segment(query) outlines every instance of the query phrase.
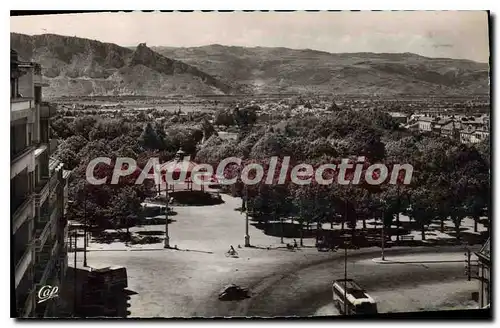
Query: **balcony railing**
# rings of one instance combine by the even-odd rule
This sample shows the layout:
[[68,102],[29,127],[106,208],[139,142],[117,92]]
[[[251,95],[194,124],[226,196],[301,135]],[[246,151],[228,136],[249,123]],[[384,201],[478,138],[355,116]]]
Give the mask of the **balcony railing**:
[[35,281],[37,284],[44,285],[47,280],[52,274],[54,270],[57,257],[55,255],[58,248],[57,240],[53,239],[47,242],[47,244],[39,254],[39,257],[35,267]]
[[14,218],[24,211],[30,204],[31,199],[32,201],[32,196],[29,192],[24,195],[16,197],[16,196],[12,197],[11,200],[11,213]]
[[33,202],[33,196],[28,197],[23,199],[19,206],[18,201],[13,201],[17,203],[12,204],[12,208],[13,212],[12,217],[12,233],[15,233],[25,222],[27,220],[33,215],[32,208]]
[[40,203],[43,203],[47,197],[48,196],[49,186],[49,178],[47,177],[43,177],[43,178],[39,180],[37,185],[35,187],[35,193],[40,199]]
[[32,310],[33,301],[35,290],[33,289],[34,290],[29,290],[28,292],[20,294],[21,295],[16,295],[17,311],[17,316],[20,317],[28,317]]
[[20,97],[18,98],[11,98],[10,103],[11,101],[11,112],[14,112],[29,109],[34,108],[34,99],[32,98],[24,97]]
[[35,274],[34,279],[35,283],[42,285],[44,284],[48,275],[50,271],[51,257],[49,252],[48,247],[44,247],[43,251],[38,254],[40,255],[37,255],[37,260],[35,266]]
[[27,245],[24,249],[20,250],[23,252],[19,259],[16,263],[15,274],[15,283],[16,287],[18,286],[23,277],[25,273],[32,261],[32,252],[31,245]]
[[57,226],[56,228],[56,226],[58,223],[59,209],[56,204],[55,206],[52,206],[52,211],[50,216],[50,220],[51,224],[54,224],[54,226],[57,230],[59,227]]
[[27,146],[20,150],[11,152],[11,164],[14,164],[23,158],[28,154],[34,150],[34,146],[30,145]]
[[45,244],[50,235],[51,229],[51,224],[49,215],[39,216],[38,220],[35,225],[35,233],[37,251],[44,247]]
[[41,143],[37,145],[35,151],[35,158],[39,157],[43,152],[47,151],[48,147],[48,145],[44,143]]
[[58,174],[56,173],[54,173],[50,178],[50,189],[52,190],[56,189],[59,184]]
[[58,144],[58,140],[56,139],[49,139],[49,154],[54,154],[57,150]]

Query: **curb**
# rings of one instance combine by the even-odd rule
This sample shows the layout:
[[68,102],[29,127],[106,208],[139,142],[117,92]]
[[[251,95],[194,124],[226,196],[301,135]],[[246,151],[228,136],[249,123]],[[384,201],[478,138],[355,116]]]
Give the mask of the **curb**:
[[439,263],[461,263],[464,261],[462,260],[438,260],[418,261],[399,261],[383,260],[379,258],[375,258],[371,260],[378,264],[418,264]]
[[87,249],[87,252],[108,252],[127,251],[156,251],[167,250],[169,249],[161,248],[156,248],[142,249],[138,249],[131,248],[127,249]]
[[[170,250],[175,251],[198,252],[200,252],[201,251],[191,250],[182,249],[168,248],[146,248],[142,249],[138,248],[131,248],[129,249],[95,249],[91,250],[87,249],[87,252],[125,252],[132,251],[130,252],[139,251],[166,251]],[[214,253],[210,251],[204,251],[201,253],[212,254]]]

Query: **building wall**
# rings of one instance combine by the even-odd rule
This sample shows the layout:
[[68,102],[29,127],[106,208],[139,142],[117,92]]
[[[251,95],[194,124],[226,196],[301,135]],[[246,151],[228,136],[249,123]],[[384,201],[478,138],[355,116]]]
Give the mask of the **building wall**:
[[481,308],[486,306],[490,303],[491,299],[490,292],[490,267],[484,263],[480,263],[479,266],[479,277],[478,281],[479,297],[479,305]]
[[33,74],[33,70],[29,70],[27,73],[19,77],[18,88],[18,93],[22,95],[23,98],[34,98],[35,94],[34,91]]
[[[11,233],[11,239],[13,246],[13,256],[12,263],[14,267],[16,278],[15,292],[16,296],[16,306],[13,310],[13,316],[20,317],[50,316],[57,306],[36,302],[36,296],[39,288],[47,284],[61,286],[67,266],[67,258],[65,242],[65,217],[63,216],[64,190],[66,183],[62,177],[62,163],[51,164],[50,149],[47,145],[41,145],[39,141],[49,142],[50,117],[40,121],[41,86],[35,86],[34,79],[34,65],[24,62],[22,70],[29,72],[19,76],[17,62],[11,62],[11,86],[14,85],[23,98],[34,98],[36,89],[36,100],[31,107],[26,109],[29,113],[25,118],[17,120],[11,116],[11,155],[16,152],[18,156],[11,163],[11,220],[19,223],[16,230]],[[35,200],[31,203],[35,211],[27,212],[29,216],[18,216],[19,211],[23,211],[26,197]],[[23,150],[29,145],[33,145],[36,150],[24,156]],[[20,167],[20,162],[24,163],[24,157],[29,158],[32,165]],[[14,92],[11,99],[11,104],[19,102],[18,95]]]

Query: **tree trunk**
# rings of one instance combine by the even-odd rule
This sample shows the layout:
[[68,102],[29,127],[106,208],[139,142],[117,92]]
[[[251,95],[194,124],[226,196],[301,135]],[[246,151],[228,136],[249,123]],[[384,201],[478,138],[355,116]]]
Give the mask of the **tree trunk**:
[[366,217],[363,216],[362,221],[363,225],[363,229],[366,229]]
[[421,226],[421,235],[423,242],[425,239],[425,226],[423,223]]
[[317,222],[316,225],[316,231],[315,236],[316,244],[318,244],[319,226]]
[[302,248],[303,244],[303,222],[301,219],[300,224],[300,245]]
[[280,218],[281,232],[281,243],[284,243],[283,239],[284,237],[284,227],[283,218]]
[[397,224],[396,235],[396,240],[399,241],[400,239],[400,214],[398,210],[397,215],[397,222],[396,226]]
[[478,232],[478,224],[479,216],[474,216],[474,232]]
[[459,224],[455,224],[456,237],[458,241],[459,239],[460,241],[460,226]]
[[341,227],[342,233],[344,230],[344,220],[342,220]]
[[456,232],[457,240],[460,240],[461,239],[460,232],[460,226],[456,227],[458,226],[455,227]]
[[442,234],[443,232],[444,234],[444,218],[442,217],[440,218],[441,224],[440,230]]

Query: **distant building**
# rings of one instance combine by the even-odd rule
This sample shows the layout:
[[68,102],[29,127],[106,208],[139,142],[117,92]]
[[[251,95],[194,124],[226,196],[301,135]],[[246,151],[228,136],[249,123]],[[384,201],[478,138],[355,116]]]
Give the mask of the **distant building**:
[[408,123],[409,119],[410,116],[408,114],[397,112],[390,112],[388,113],[397,123],[401,124],[405,124]]
[[467,144],[472,143],[470,144],[478,143],[489,138],[489,130],[485,129],[484,127],[476,128],[474,126],[467,124],[462,124],[463,126],[462,130],[460,130],[460,141]]
[[441,126],[441,131],[440,131],[442,136],[447,137],[453,139],[460,139],[460,132],[458,128],[457,129],[458,124],[454,121],[450,121],[445,124]]
[[418,125],[419,131],[424,132],[429,132],[433,131],[433,124],[435,120],[435,118],[426,116],[422,117],[419,117],[418,120]]
[[481,128],[482,129],[477,129],[472,133],[471,134],[470,139],[470,143],[478,143],[489,138],[489,131],[485,130]]

